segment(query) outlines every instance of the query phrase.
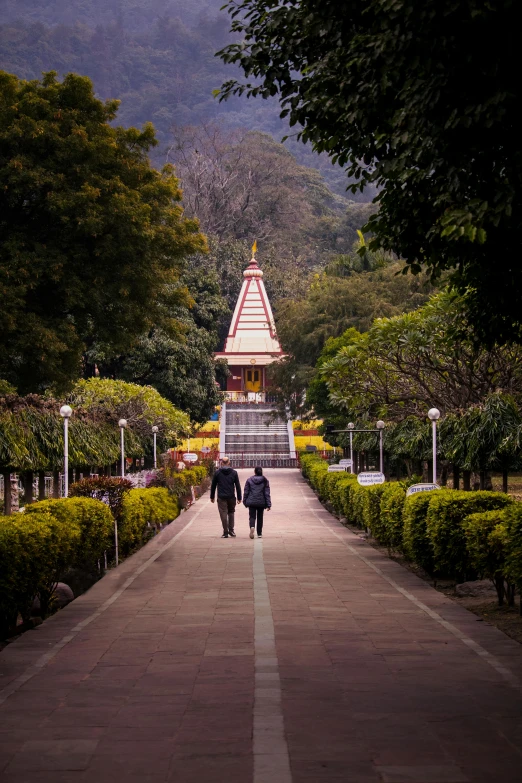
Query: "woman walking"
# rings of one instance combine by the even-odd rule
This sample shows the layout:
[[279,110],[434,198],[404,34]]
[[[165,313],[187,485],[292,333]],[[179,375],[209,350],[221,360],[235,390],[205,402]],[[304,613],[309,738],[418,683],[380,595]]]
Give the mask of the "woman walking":
[[253,476],[248,479],[244,487],[243,498],[243,503],[249,510],[250,539],[254,539],[254,530],[257,520],[257,531],[258,537],[262,537],[263,521],[264,509],[270,510],[271,506],[270,486],[267,478],[263,476],[263,472],[261,467],[255,467]]

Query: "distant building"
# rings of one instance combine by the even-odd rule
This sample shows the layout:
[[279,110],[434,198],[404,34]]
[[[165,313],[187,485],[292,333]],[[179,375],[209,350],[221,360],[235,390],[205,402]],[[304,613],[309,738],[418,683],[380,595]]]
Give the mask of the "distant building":
[[226,395],[229,401],[252,401],[265,402],[268,384],[265,370],[268,365],[284,356],[276,333],[275,324],[270,304],[263,281],[263,273],[254,257],[243,274],[244,282],[235,309],[224,350],[215,354],[215,358],[222,358],[227,361],[231,375],[227,379]]

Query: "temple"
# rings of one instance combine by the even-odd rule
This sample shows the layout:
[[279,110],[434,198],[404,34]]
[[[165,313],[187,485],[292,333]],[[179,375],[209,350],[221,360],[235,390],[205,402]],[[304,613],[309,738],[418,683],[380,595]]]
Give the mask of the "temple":
[[226,395],[228,400],[238,402],[265,402],[267,398],[268,381],[266,375],[266,367],[284,355],[277,337],[273,315],[264,284],[262,272],[254,256],[243,274],[244,282],[235,309],[224,350],[215,354],[215,358],[225,359],[229,365],[230,375],[227,380]]

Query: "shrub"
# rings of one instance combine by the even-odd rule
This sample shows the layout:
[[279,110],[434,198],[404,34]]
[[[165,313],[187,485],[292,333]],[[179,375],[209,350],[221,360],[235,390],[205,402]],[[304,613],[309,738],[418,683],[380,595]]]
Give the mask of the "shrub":
[[354,484],[350,489],[350,507],[349,511],[350,515],[348,518],[351,523],[363,528],[365,527],[365,521],[366,505],[368,501],[368,488],[362,486],[355,482]]
[[381,500],[386,488],[386,484],[373,485],[366,488],[366,498],[364,502],[364,526],[370,530],[372,535],[376,540],[381,541],[382,528],[381,521]]
[[403,550],[407,558],[415,562],[429,573],[433,574],[433,548],[427,533],[427,514],[432,492],[422,492],[406,498],[403,509],[403,537],[402,542]]
[[342,509],[345,517],[348,522],[353,523],[352,513],[353,509],[352,508],[353,492],[355,492],[359,486],[355,477],[355,481],[353,480],[342,484],[342,488],[339,490],[341,497]]
[[344,514],[344,496],[346,488],[356,483],[356,477],[352,474],[334,473],[330,476],[337,476],[336,480],[332,483],[330,493],[330,499],[337,514],[340,516]]
[[[514,503],[505,510],[503,517],[503,523],[506,529],[507,539],[506,570],[506,577],[510,583],[516,585],[522,596],[522,503]],[[521,597],[520,610],[522,615],[522,599]]]
[[61,579],[67,570],[70,562],[78,548],[81,535],[79,526],[74,522],[64,525],[56,520],[47,510],[28,514],[17,514],[0,518],[0,624],[3,637],[15,624],[19,612],[26,621],[30,616],[32,604],[35,596],[39,594],[42,611],[45,612],[56,583]]
[[177,500],[170,495],[168,490],[163,488],[150,488],[148,489],[133,489],[124,495],[122,513],[118,525],[118,532],[119,544],[122,550],[126,554],[140,544],[149,526],[156,527],[173,520],[179,515],[179,506]]
[[471,567],[478,573],[481,578],[488,578],[492,580],[496,587],[499,605],[503,604],[504,595],[507,594],[511,604],[511,590],[505,587],[506,558],[507,554],[508,540],[507,530],[504,521],[505,510],[493,510],[471,514],[464,519],[462,525],[466,539],[466,545]]
[[100,501],[85,497],[66,498],[41,501],[27,506],[24,513],[30,515],[35,513],[48,512],[63,525],[73,524],[78,525],[81,535],[78,548],[70,565],[90,570],[97,560],[101,558],[104,552],[113,545],[114,519],[108,506]]
[[466,547],[466,539],[463,526],[463,520],[469,515],[476,512],[503,508],[512,501],[506,494],[487,491],[472,492],[449,490],[439,490],[428,493],[430,498],[427,515],[427,533],[433,546],[434,568],[436,573],[445,575],[459,579],[465,579],[470,572],[471,566]]
[[191,487],[196,487],[203,483],[208,476],[208,472],[206,466],[195,466],[189,469],[185,469],[180,471],[168,470],[166,478],[166,484],[170,492],[178,499],[185,497],[191,494]]
[[406,490],[402,484],[397,482],[393,482],[383,485],[384,488],[381,496],[380,507],[379,531],[381,537],[377,536],[381,542],[389,547],[399,548],[402,546],[404,517],[403,516],[404,504],[406,496]]
[[75,496],[80,497],[90,497],[103,502],[109,506],[114,518],[119,519],[122,512],[124,494],[133,489],[133,483],[126,479],[114,477],[101,477],[96,478],[87,478],[73,484],[70,488],[69,493],[71,497]]

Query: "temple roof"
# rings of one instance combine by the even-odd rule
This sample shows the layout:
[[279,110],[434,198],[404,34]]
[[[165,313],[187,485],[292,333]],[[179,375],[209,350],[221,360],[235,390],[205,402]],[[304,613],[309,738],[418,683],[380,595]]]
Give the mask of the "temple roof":
[[216,354],[217,357],[227,358],[229,363],[235,358],[241,361],[256,359],[256,364],[267,364],[274,360],[274,355],[281,356],[283,352],[276,334],[275,323],[263,280],[263,272],[259,267],[256,260],[252,258],[250,264],[243,273],[244,281],[236,306],[223,352]]

